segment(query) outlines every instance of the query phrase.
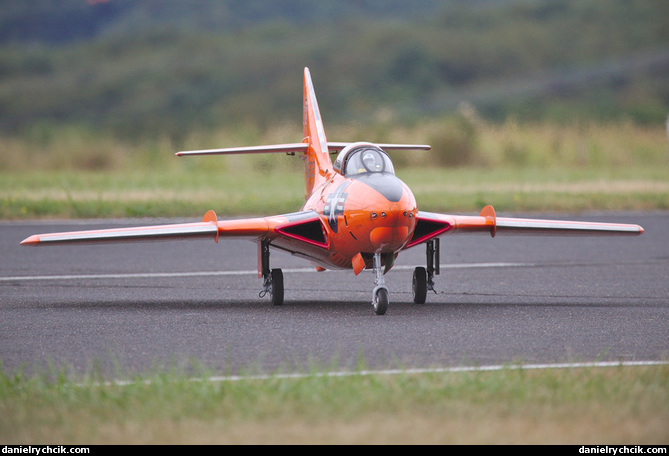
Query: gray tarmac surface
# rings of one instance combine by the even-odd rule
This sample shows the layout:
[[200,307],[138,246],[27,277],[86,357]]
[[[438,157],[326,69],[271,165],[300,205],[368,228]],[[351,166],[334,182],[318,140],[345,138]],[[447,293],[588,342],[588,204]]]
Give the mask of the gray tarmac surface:
[[523,363],[668,360],[669,352],[669,212],[634,214],[584,214],[568,216],[546,214],[544,218],[637,223],[647,230],[641,237],[490,237],[486,235],[454,235],[441,238],[441,274],[436,277],[437,294],[429,293],[426,305],[413,305],[411,291],[412,267],[425,265],[423,245],[403,253],[385,279],[391,295],[387,315],[375,316],[371,305],[372,273],[366,270],[357,277],[350,271],[317,272],[307,261],[272,250],[271,266],[284,268],[286,302],[280,308],[257,296],[262,286],[256,272],[256,245],[247,241],[179,241],[87,246],[19,247],[20,240],[37,233],[177,222],[181,220],[140,220],[0,222],[0,358],[4,372],[64,367],[83,374],[97,368],[114,377],[150,372],[169,366],[187,368],[195,363],[221,374],[290,372],[317,369],[345,370],[363,366],[371,369],[436,367]]

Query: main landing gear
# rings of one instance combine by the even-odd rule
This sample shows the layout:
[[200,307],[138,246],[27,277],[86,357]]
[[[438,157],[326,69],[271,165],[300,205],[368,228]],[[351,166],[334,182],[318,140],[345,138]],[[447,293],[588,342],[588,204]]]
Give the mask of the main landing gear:
[[270,269],[269,264],[269,257],[270,253],[269,248],[269,243],[263,240],[259,245],[261,261],[261,269],[263,280],[263,289],[259,295],[262,299],[268,292],[270,294],[272,303],[274,305],[279,306],[283,304],[284,297],[283,274],[281,269]]
[[439,276],[439,238],[426,242],[426,256],[427,268],[420,267],[416,267],[413,274],[412,286],[414,303],[419,304],[425,304],[427,292],[429,290],[435,292],[433,279],[435,274]]
[[[434,288],[434,275],[439,275],[439,238],[426,242],[426,267],[416,267],[413,273],[412,289],[414,304],[425,304],[427,291],[437,292]],[[259,244],[259,252],[261,264],[261,270],[263,281],[263,288],[259,295],[262,299],[268,292],[271,297],[272,304],[278,306],[283,304],[284,294],[283,274],[281,269],[270,269],[269,262],[269,243],[264,241]],[[384,315],[387,311],[389,303],[389,291],[385,284],[384,271],[382,264],[382,256],[379,252],[373,255],[373,268],[375,276],[375,287],[372,294],[372,304],[376,315]],[[386,261],[393,261],[387,257]]]

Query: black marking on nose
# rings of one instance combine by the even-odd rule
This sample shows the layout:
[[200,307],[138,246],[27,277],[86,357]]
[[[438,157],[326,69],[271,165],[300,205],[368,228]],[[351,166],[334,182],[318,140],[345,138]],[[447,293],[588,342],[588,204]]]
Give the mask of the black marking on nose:
[[397,202],[401,199],[403,192],[403,188],[402,181],[392,174],[386,173],[367,173],[356,176],[355,179],[369,186],[383,195],[389,202]]

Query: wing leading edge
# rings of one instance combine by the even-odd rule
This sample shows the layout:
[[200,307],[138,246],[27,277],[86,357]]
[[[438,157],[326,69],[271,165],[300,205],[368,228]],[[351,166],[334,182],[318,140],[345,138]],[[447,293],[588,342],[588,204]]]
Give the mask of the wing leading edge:
[[212,210],[205,214],[202,222],[194,223],[175,224],[108,229],[35,234],[22,241],[21,245],[33,246],[67,244],[86,244],[165,240],[191,238],[216,238],[218,231],[216,217]]
[[31,246],[67,244],[86,244],[109,243],[207,238],[218,241],[219,237],[238,238],[254,241],[265,240],[276,243],[291,252],[291,245],[302,243],[319,248],[327,248],[328,242],[323,230],[319,216],[313,210],[275,216],[218,221],[214,211],[208,211],[200,222],[193,223],[173,224],[94,230],[50,233],[32,235],[19,244]]
[[602,223],[560,220],[516,218],[510,217],[497,217],[492,206],[486,206],[478,216],[452,215],[419,211],[417,215],[417,225],[413,237],[406,247],[411,247],[418,244],[449,233],[473,233],[477,232],[488,233],[493,237],[498,234],[521,235],[555,235],[559,236],[576,235],[580,236],[595,235],[640,235],[645,231],[641,226],[632,224]]

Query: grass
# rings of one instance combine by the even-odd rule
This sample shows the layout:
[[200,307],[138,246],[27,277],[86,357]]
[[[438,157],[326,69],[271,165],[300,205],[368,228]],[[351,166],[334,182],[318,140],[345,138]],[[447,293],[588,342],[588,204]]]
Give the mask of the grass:
[[[200,217],[211,208],[221,217],[243,214],[272,214],[292,212],[299,209],[305,200],[301,170],[280,170],[270,173],[252,170],[242,173],[213,170],[188,171],[176,170],[140,170],[132,172],[104,171],[63,171],[20,173],[0,173],[0,219],[40,218],[175,217]],[[666,170],[660,168],[638,167],[615,170],[582,170],[546,168],[519,169],[503,168],[492,170],[476,168],[412,168],[398,169],[397,174],[407,183],[414,193],[420,209],[447,212],[475,212],[490,203],[500,212],[520,212],[561,211],[573,213],[592,210],[669,210],[669,182],[666,178]],[[300,160],[291,156],[288,160]]]
[[176,171],[158,172],[141,170],[131,173],[112,171],[59,171],[0,176],[0,189],[1,199],[0,218],[9,219],[28,217],[96,218],[113,217],[159,217],[202,216],[208,209],[213,209],[220,215],[291,212],[297,210],[304,200],[304,191],[300,173],[260,174],[251,176],[239,173],[204,171],[196,174]]
[[546,369],[542,370],[512,369],[485,371],[331,377],[312,375],[296,378],[273,377],[232,381],[193,380],[180,371],[137,377],[126,384],[102,384],[92,378],[76,383],[61,372],[30,376],[0,373],[0,441],[9,444],[607,444],[637,444],[666,445],[669,439],[666,432],[669,421],[669,365]]
[[[669,208],[669,140],[663,126],[636,126],[630,123],[557,125],[549,124],[487,123],[466,109],[455,118],[437,119],[408,127],[399,127],[381,122],[373,126],[337,125],[328,133],[331,140],[367,138],[385,142],[428,142],[434,147],[431,152],[393,152],[396,172],[413,190],[421,210],[450,212],[461,211],[473,212],[490,203],[499,211],[553,211],[576,212],[590,210],[664,210]],[[180,147],[165,139],[132,143],[74,128],[66,128],[32,138],[0,138],[0,143],[5,151],[0,162],[0,218],[197,217],[213,208],[221,217],[245,214],[272,214],[296,211],[304,201],[302,160],[278,155],[176,158],[173,153],[181,148],[192,149],[223,146],[293,142],[302,135],[292,127],[278,126],[262,132],[248,129],[194,134]]]

